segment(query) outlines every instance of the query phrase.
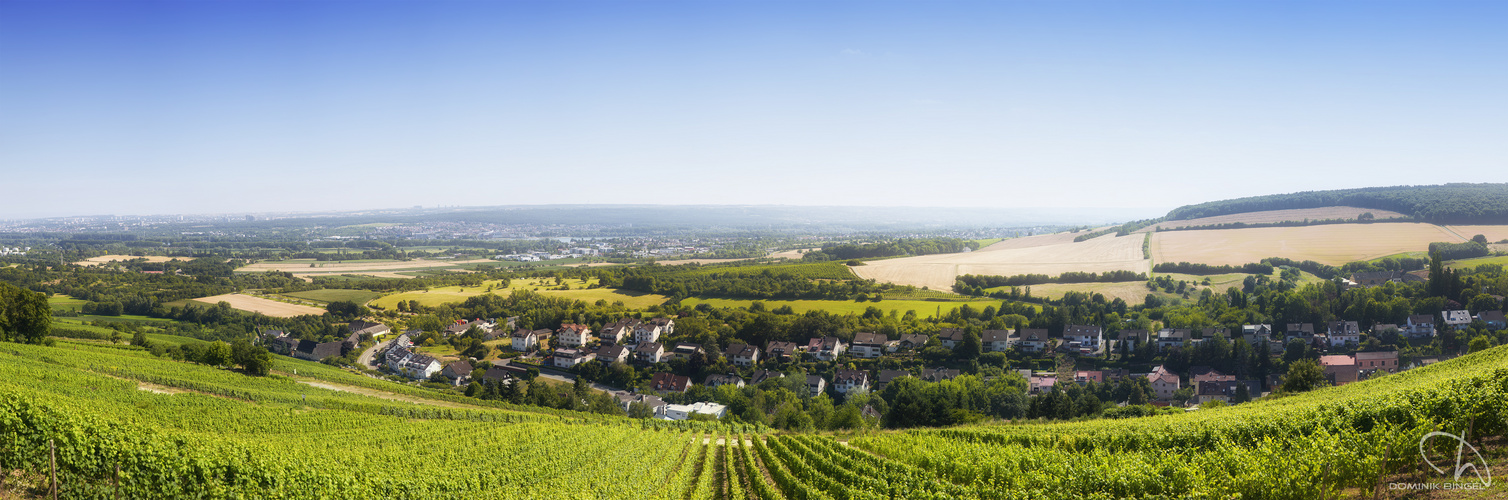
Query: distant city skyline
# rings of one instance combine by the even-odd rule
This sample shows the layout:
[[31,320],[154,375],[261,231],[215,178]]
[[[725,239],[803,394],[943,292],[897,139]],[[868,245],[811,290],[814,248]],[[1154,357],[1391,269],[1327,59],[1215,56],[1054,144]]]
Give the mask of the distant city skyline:
[[0,7],[0,219],[93,215],[223,214],[545,204],[639,204],[1157,209],[1244,196],[1353,187],[1508,181],[1508,3],[1408,1],[1112,2],[274,2],[11,2]]

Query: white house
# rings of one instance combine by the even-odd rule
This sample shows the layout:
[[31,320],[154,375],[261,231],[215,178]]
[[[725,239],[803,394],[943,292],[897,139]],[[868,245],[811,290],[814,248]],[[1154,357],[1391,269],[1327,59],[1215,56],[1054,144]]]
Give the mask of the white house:
[[1157,342],[1160,349],[1165,350],[1174,347],[1179,347],[1187,344],[1190,336],[1190,330],[1184,329],[1165,328],[1158,331],[1158,335]]
[[525,352],[535,350],[538,346],[539,340],[537,334],[533,331],[525,329],[519,329],[514,332],[511,337],[511,346],[514,351]]
[[838,370],[833,383],[833,387],[837,392],[846,394],[852,391],[858,391],[863,392],[869,390],[869,381],[867,372],[860,370]]
[[635,359],[641,362],[653,364],[662,361],[665,351],[663,345],[656,342],[639,343],[634,352]]
[[1013,336],[1014,330],[984,330],[981,339],[982,352],[1004,352],[1015,346],[1020,341],[1019,337]]
[[759,355],[759,349],[755,346],[744,344],[731,344],[725,354],[732,363],[737,366],[748,367],[758,363]]
[[573,324],[563,324],[557,333],[561,346],[579,347],[588,343],[592,340],[591,335],[592,331],[587,325]]
[[1047,348],[1049,341],[1047,329],[1034,329],[1026,328],[1021,330],[1020,341],[1021,351],[1029,353],[1037,353],[1044,352]]
[[1460,329],[1468,327],[1473,319],[1468,310],[1447,310],[1442,312],[1443,319],[1444,324],[1454,329]]
[[1436,332],[1435,324],[1433,315],[1410,315],[1407,319],[1407,326],[1406,331],[1409,336],[1414,338],[1435,336]]
[[693,414],[698,414],[709,415],[715,418],[722,418],[726,413],[726,406],[720,404],[708,402],[699,402],[688,405],[666,404],[664,411],[664,418],[668,420],[689,420]]
[[553,357],[554,365],[560,368],[571,368],[583,363],[595,359],[595,353],[588,351],[572,349],[557,349],[554,353]]
[[1354,321],[1332,321],[1327,324],[1327,336],[1331,346],[1344,346],[1348,344],[1360,344],[1360,331],[1358,322]]
[[1066,325],[1064,332],[1064,341],[1070,343],[1077,342],[1082,351],[1091,353],[1099,351],[1103,343],[1103,328],[1093,325]]
[[878,358],[884,354],[885,344],[888,339],[884,335],[873,333],[862,332],[856,334],[849,350],[852,355],[862,358]]
[[436,373],[441,371],[442,367],[438,361],[431,357],[414,353],[405,348],[396,347],[388,350],[385,359],[386,364],[390,369],[416,379],[427,379]]
[[634,326],[633,332],[635,343],[639,344],[657,342],[663,331],[661,327],[650,323],[640,323]]

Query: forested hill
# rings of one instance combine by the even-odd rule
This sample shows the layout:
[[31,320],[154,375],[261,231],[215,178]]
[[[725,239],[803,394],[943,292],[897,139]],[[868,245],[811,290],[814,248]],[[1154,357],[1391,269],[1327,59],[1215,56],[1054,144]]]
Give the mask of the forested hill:
[[1210,202],[1176,208],[1168,213],[1167,220],[1181,220],[1258,211],[1348,206],[1396,211],[1424,221],[1440,223],[1453,223],[1508,224],[1508,183],[1452,184],[1425,186],[1398,186],[1303,192],[1260,196]]

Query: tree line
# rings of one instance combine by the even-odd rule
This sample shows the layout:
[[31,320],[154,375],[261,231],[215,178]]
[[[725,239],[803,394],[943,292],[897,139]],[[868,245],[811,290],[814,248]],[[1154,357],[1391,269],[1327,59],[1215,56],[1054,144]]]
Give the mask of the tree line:
[[1176,208],[1168,213],[1167,220],[1181,220],[1258,211],[1348,206],[1395,211],[1417,219],[1439,223],[1472,224],[1497,223],[1508,218],[1508,183],[1453,183],[1441,185],[1376,187],[1267,195],[1209,202]]

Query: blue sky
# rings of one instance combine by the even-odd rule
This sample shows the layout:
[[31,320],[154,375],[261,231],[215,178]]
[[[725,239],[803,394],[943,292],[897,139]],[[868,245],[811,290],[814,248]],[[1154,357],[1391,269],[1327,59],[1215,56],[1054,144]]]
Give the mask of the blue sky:
[[426,206],[579,203],[853,205],[1020,207],[1163,207],[1276,192],[1383,185],[1508,181],[1508,2],[1352,1],[883,2],[673,1],[554,2],[524,1],[0,2],[0,218],[95,214],[230,213]]

